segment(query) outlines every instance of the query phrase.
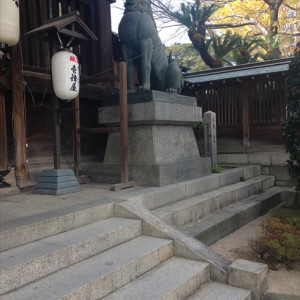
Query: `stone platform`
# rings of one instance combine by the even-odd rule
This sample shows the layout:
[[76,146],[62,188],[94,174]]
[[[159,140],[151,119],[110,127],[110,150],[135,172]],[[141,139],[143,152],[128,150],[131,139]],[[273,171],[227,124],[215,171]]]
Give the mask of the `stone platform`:
[[[200,156],[192,126],[202,121],[202,109],[196,105],[196,98],[165,93],[156,91],[152,91],[146,95],[142,92],[140,102],[134,102],[128,105],[128,118],[129,127],[128,132],[129,156],[129,179],[137,181],[142,185],[161,186],[191,179],[197,178],[210,173],[210,158],[202,158]],[[120,133],[110,133],[107,144],[104,162],[100,168],[106,173],[119,168],[120,160]],[[99,123],[111,126],[119,123],[119,107],[114,105],[99,108]],[[128,103],[132,102],[129,95]],[[138,94],[134,94],[135,101]]]

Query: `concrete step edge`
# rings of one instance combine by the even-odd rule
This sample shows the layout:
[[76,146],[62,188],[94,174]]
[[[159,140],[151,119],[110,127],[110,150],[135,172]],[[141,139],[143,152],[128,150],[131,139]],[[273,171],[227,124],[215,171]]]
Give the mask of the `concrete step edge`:
[[246,181],[233,184],[229,186],[222,187],[217,190],[182,200],[176,202],[156,209],[151,211],[154,214],[158,216],[167,222],[176,226],[180,227],[187,223],[194,221],[228,205],[250,196],[253,194],[257,194],[273,185],[273,176],[257,176]]
[[45,299],[49,300],[56,299],[98,299],[103,297],[157,266],[168,259],[173,256],[173,246],[172,241],[151,237],[142,236],[108,250],[69,267],[61,270],[4,295],[6,300],[39,299]]
[[112,217],[114,213],[113,203],[117,200],[113,199],[106,199],[99,204],[98,200],[93,201],[86,203],[60,209],[20,219],[16,222],[1,223],[0,236],[0,251],[4,251],[10,249],[41,239],[92,223]]
[[206,245],[210,245],[253,220],[262,215],[282,201],[282,188],[278,187],[273,187],[257,195],[254,195],[242,201],[235,203],[202,218],[191,223],[185,225],[179,228],[185,233],[193,236]]
[[139,191],[135,191],[123,197],[117,198],[121,200],[130,200],[142,205],[148,209],[155,209],[163,205],[167,205],[174,202],[214,190],[231,183],[240,181],[240,177],[244,175],[246,179],[250,179],[255,175],[260,174],[260,166],[244,166],[226,170],[221,173],[214,173],[210,175],[182,182],[161,187],[150,187]]
[[214,299],[221,300],[251,300],[251,291],[235,287],[221,283],[210,281],[201,288],[200,290],[186,300],[210,300]]
[[210,275],[209,264],[205,263],[177,257],[173,257],[168,260],[157,267],[148,272],[121,288],[103,298],[103,300],[118,300],[137,299],[141,299],[141,294],[143,300],[162,299],[184,299],[193,293],[209,280]]
[[121,218],[112,218],[104,220],[79,228],[37,241],[0,253],[1,268],[0,277],[1,286],[0,287],[0,295],[59,270],[70,266],[92,256],[118,245],[140,236],[142,233],[141,221]]

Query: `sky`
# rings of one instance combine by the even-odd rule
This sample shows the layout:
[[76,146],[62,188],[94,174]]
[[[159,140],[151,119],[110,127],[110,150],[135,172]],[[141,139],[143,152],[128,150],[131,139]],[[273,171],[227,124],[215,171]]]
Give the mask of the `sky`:
[[[190,43],[190,41],[188,37],[186,32],[183,32],[183,30],[180,30],[180,33],[177,32],[178,28],[177,26],[165,28],[164,29],[162,23],[159,22],[159,20],[156,20],[156,23],[160,38],[163,44],[167,46],[174,45],[172,44],[179,43]],[[112,4],[111,7],[112,25],[112,29],[114,32],[118,32],[118,26],[123,14],[124,1],[121,0],[117,0],[116,3]],[[179,2],[181,2],[177,0],[173,0]]]

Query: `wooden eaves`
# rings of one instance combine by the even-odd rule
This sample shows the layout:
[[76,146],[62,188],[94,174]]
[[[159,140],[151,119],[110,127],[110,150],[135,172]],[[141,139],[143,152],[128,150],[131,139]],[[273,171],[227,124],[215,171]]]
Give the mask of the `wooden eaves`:
[[289,65],[291,61],[291,58],[286,58],[284,59],[279,59],[253,63],[245,64],[231,67],[227,67],[214,69],[198,72],[184,74],[184,78],[185,82],[192,84],[202,83],[209,82],[239,78],[254,76],[265,75],[275,73],[285,72],[289,70]]

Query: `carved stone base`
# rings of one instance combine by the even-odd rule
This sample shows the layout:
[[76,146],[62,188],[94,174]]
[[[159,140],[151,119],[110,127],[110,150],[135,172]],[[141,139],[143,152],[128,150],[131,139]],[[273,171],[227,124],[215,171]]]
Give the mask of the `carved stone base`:
[[[202,121],[202,112],[201,108],[196,106],[196,102],[195,98],[158,92],[153,91],[149,102],[134,103],[128,105],[128,115],[129,119],[128,140],[129,180],[133,180],[138,181],[140,185],[157,186],[161,186],[191,179],[197,178],[210,173],[210,159],[200,157],[198,148],[193,129],[193,125]],[[119,168],[120,160],[120,133],[110,133],[109,136],[102,169],[106,173],[111,169]],[[110,125],[115,124],[119,121],[119,109],[116,105],[107,107],[99,108],[99,123]]]

